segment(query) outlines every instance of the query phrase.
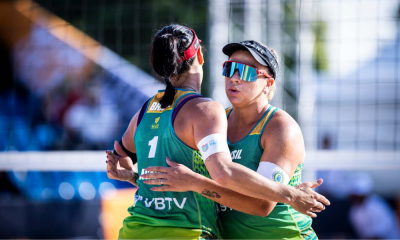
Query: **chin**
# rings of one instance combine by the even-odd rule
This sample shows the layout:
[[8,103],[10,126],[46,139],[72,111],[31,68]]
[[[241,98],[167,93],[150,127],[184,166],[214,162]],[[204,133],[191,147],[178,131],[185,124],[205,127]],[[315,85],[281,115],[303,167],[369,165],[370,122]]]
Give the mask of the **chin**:
[[232,105],[236,105],[240,104],[241,100],[237,97],[228,96],[228,99]]

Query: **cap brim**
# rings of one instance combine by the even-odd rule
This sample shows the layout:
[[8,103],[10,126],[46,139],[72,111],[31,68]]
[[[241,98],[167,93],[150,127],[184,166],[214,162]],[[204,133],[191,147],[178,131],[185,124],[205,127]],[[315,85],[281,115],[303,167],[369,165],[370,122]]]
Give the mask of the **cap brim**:
[[225,45],[222,50],[225,55],[230,56],[236,51],[241,50],[249,50],[246,47],[238,43],[232,43]]
[[229,43],[231,44],[227,44],[222,50],[224,54],[230,57],[235,51],[241,50],[245,50],[249,51],[252,55],[257,61],[259,63],[264,66],[268,66],[268,64],[254,51],[252,49],[242,45],[238,43]]

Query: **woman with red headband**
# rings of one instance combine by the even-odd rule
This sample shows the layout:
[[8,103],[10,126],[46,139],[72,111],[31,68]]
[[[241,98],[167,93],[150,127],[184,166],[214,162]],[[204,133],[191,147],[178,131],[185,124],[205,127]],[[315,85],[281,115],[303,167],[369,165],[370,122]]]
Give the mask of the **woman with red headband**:
[[[286,203],[303,213],[311,215],[324,209],[324,204],[330,204],[324,197],[311,190],[309,186],[303,186],[301,190],[274,182],[237,163],[232,161],[227,142],[227,124],[225,112],[221,105],[203,97],[199,94],[203,73],[202,67],[203,59],[199,42],[194,31],[186,27],[178,25],[169,25],[160,30],[153,38],[150,60],[155,72],[164,78],[168,88],[164,91],[160,91],[145,103],[141,109],[133,118],[120,142],[114,145],[117,156],[107,150],[107,168],[109,178],[129,181],[136,184],[139,188],[135,196],[134,205],[128,209],[131,215],[125,219],[119,237],[123,239],[128,238],[176,238],[180,237],[194,239],[219,237],[214,200],[243,212],[253,214],[264,215],[271,206],[270,201]],[[157,169],[150,166],[167,166],[165,156],[179,161],[179,165],[198,174],[207,183],[212,182],[211,188],[205,188],[198,192],[169,192],[157,191],[149,185],[169,185],[167,178],[162,178],[163,173],[156,173]],[[136,163],[140,176],[134,173],[131,159]],[[172,172],[169,176],[177,176]],[[197,185],[195,181],[189,185]]]

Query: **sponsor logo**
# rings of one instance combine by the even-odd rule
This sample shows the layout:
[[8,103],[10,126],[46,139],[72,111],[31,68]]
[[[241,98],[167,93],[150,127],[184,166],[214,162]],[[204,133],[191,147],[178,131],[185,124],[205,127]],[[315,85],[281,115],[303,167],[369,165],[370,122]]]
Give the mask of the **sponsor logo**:
[[151,129],[158,129],[159,128],[159,124],[158,123],[160,119],[160,117],[156,118],[155,117],[155,122],[151,127]]
[[202,151],[205,152],[209,149],[209,146],[207,142],[206,144],[202,146]]
[[[154,102],[151,106],[149,110],[150,111],[164,111],[165,109],[166,108],[161,108],[161,104],[157,102]],[[168,105],[167,109],[169,107]]]
[[209,142],[210,147],[218,144],[218,141],[212,140]]
[[273,173],[273,179],[275,182],[282,183],[284,182],[284,177],[283,172],[277,171]]
[[157,210],[170,210],[173,208],[185,209],[184,208],[187,198],[183,198],[181,202],[179,200],[175,198],[171,198],[167,197],[163,198],[159,197],[160,198],[153,198],[149,199],[139,195],[135,195],[135,201],[134,205],[135,205],[139,202],[144,202],[146,208],[153,208]]
[[232,208],[228,208],[227,206],[221,204],[217,204],[217,212],[224,212],[228,210],[229,209],[230,210],[234,210]]
[[148,173],[158,173],[155,171],[146,171],[143,169],[142,168],[141,174],[139,178],[139,180],[144,180],[155,179],[153,178],[142,178],[141,176]]
[[242,149],[238,150],[235,150],[231,152],[231,156],[232,160],[237,159],[241,159],[241,157]]

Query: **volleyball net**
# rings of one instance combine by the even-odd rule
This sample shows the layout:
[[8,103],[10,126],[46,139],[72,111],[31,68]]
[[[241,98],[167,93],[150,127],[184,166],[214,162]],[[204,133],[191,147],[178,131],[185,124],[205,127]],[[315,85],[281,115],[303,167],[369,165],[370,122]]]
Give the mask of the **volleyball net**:
[[[400,75],[399,0],[342,1],[274,0],[217,0],[201,1],[187,0],[90,1],[74,0],[57,1],[39,0],[0,1],[0,69],[2,76],[0,83],[0,150],[0,175],[29,199],[37,201],[62,200],[86,200],[102,197],[107,190],[131,187],[120,182],[109,180],[105,173],[105,149],[112,149],[114,140],[119,140],[128,125],[131,118],[147,99],[164,86],[152,70],[148,60],[152,36],[162,27],[171,23],[184,24],[195,30],[206,50],[202,94],[228,106],[221,69],[222,63],[228,59],[220,50],[228,43],[252,39],[260,41],[275,49],[280,57],[281,70],[276,80],[277,92],[272,101],[273,105],[286,111],[299,123],[305,139],[306,151],[303,180],[310,181],[318,177],[325,177],[325,184],[335,189],[335,185],[346,185],[353,173],[359,171],[372,173],[376,184],[375,190],[392,197],[399,193],[400,143]],[[331,172],[339,173],[331,178]]]

